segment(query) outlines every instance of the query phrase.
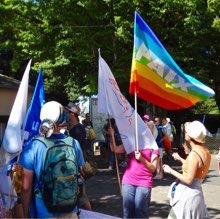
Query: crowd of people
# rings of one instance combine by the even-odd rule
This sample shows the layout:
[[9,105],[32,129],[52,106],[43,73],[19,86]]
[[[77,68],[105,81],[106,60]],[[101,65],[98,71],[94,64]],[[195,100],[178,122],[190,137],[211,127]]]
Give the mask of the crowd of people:
[[[55,101],[49,101],[43,105],[40,116],[41,122],[40,133],[48,140],[44,141],[36,137],[29,142],[24,148],[20,156],[18,165],[22,168],[22,179],[21,188],[19,191],[19,202],[22,206],[19,211],[15,212],[15,216],[27,218],[78,218],[79,208],[92,211],[92,207],[86,191],[87,187],[85,177],[84,166],[88,156],[92,153],[93,148],[91,143],[95,140],[94,130],[88,114],[81,124],[79,119],[80,113],[80,109],[78,105],[74,103],[70,103],[65,107]],[[209,218],[201,188],[201,184],[208,172],[211,159],[210,153],[205,144],[206,130],[205,126],[199,121],[187,122],[184,126],[184,141],[183,146],[187,155],[184,159],[177,153],[172,153],[172,149],[175,132],[175,126],[169,118],[154,117],[152,120],[149,115],[145,114],[142,118],[146,125],[150,130],[158,146],[157,150],[148,147],[127,154],[116,123],[114,118],[107,119],[103,129],[103,134],[105,138],[105,146],[109,155],[108,157],[109,169],[115,169],[117,156],[121,159],[121,165],[124,169],[124,173],[122,179],[122,192],[123,218],[149,218],[149,210],[151,198],[151,193],[154,180],[162,180],[165,172],[172,175],[177,179],[170,187],[169,198],[171,208],[168,219],[199,218]],[[55,146],[60,145],[65,146],[65,151],[59,151],[57,163],[62,160],[63,164],[45,163],[47,158],[52,159],[54,155],[50,155],[50,149],[59,150]],[[163,154],[182,163],[182,173],[179,172],[164,163]],[[68,190],[75,184],[77,178],[77,200],[68,197]],[[56,182],[50,187],[51,181],[54,180],[52,175],[47,179],[48,171],[55,172],[61,177],[55,177]],[[68,172],[68,168],[75,170],[74,174]],[[44,181],[48,182],[48,185],[43,185]],[[61,159],[61,154],[66,157]],[[44,169],[48,164],[48,169]],[[93,129],[91,133],[89,129]]]

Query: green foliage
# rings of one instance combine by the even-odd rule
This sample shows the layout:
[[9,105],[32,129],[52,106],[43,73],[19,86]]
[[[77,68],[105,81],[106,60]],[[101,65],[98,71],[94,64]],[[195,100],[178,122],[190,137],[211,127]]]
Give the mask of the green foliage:
[[80,95],[91,95],[97,93],[98,71],[98,49],[100,48],[103,57],[109,65],[123,93],[129,98],[128,92],[133,44],[133,29],[134,11],[137,10],[153,30],[169,53],[183,70],[211,87],[216,91],[215,100],[203,102],[197,109],[207,108],[207,104],[217,104],[220,109],[220,96],[219,85],[220,81],[216,77],[219,71],[220,53],[220,46],[219,42],[220,34],[220,7],[219,0],[210,0],[206,1],[200,0],[150,0],[146,1],[140,0],[83,0],[78,1],[72,0],[40,0],[36,1],[28,0],[24,1],[16,0],[3,0],[0,6],[1,20],[3,24],[0,28],[0,50],[13,51],[13,55],[8,58],[0,56],[0,64],[7,66],[4,71],[9,75],[20,79],[19,72],[29,59],[33,59],[33,78],[36,78],[36,72],[43,66],[46,91],[51,94],[52,98],[60,98],[62,102],[75,99]]
[[219,114],[219,111],[214,98],[210,98],[205,101],[198,103],[192,108],[192,112],[195,114]]

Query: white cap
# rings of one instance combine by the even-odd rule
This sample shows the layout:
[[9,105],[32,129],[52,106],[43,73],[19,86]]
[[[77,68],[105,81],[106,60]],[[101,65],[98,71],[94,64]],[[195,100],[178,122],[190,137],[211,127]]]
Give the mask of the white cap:
[[189,122],[185,124],[185,129],[186,133],[190,136],[190,138],[194,139],[196,142],[203,143],[205,142],[205,140],[207,133],[205,126],[200,122],[198,121],[192,121],[194,122]]
[[45,135],[46,137],[50,137],[52,134],[54,130],[56,124],[58,124],[59,127],[66,125],[67,121],[67,117],[63,106],[59,103],[55,101],[50,101],[46,103],[45,103],[42,108],[40,114],[41,123],[40,130],[41,134]]
[[41,121],[45,120],[47,120],[45,119],[50,120],[55,123],[58,122],[59,118],[62,116],[63,112],[63,106],[59,103],[55,101],[50,101],[46,103],[45,103],[42,108],[40,113],[40,117]]

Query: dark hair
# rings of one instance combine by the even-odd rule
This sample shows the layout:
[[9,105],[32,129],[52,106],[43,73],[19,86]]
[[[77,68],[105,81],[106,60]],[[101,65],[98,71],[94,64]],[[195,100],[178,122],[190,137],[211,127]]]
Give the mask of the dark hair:
[[83,125],[86,126],[91,125],[91,122],[89,120],[85,119],[83,119],[82,122]]

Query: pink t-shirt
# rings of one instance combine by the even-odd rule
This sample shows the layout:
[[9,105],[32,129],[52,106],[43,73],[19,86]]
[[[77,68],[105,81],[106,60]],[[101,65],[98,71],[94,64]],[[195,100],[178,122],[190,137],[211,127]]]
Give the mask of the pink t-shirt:
[[[136,159],[133,151],[130,155],[129,153],[129,160],[124,175],[123,174],[122,184],[128,184],[136,186],[143,186],[147,187],[152,188],[153,184],[152,173],[145,167],[143,163],[137,160]],[[150,162],[151,161],[157,156],[159,156],[159,150],[152,150],[148,148],[147,148],[140,151],[142,156],[148,161]]]

